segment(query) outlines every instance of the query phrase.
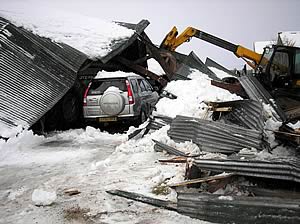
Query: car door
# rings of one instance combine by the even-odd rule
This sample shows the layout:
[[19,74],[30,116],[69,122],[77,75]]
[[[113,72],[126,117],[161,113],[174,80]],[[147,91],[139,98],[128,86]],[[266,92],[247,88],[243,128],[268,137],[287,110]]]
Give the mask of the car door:
[[150,84],[147,80],[143,79],[142,80],[140,86],[143,86],[144,90],[143,95],[143,99],[146,110],[145,110],[148,116],[149,115],[156,103],[159,97],[157,92],[153,90],[152,86]]

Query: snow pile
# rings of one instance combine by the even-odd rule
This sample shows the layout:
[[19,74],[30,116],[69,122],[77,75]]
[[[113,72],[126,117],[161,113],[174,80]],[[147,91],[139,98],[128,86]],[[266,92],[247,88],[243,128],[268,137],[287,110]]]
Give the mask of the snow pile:
[[100,19],[86,16],[65,11],[61,11],[59,8],[55,8],[42,2],[31,1],[21,2],[22,1],[14,2],[7,1],[1,2],[0,9],[0,16],[1,16],[9,20],[18,27],[22,27],[42,37],[50,38],[52,40],[57,43],[65,43],[82,52],[89,56],[92,59],[100,58],[108,54],[112,50],[111,45],[117,41],[129,39],[134,33],[134,31],[116,24],[116,23],[104,21]]
[[128,73],[120,71],[112,72],[103,71],[99,71],[95,77],[94,78],[94,79],[109,78],[125,78],[129,76],[133,76],[138,77],[140,76],[136,74],[131,72]]
[[[15,137],[18,133],[22,132],[25,127],[26,129],[30,126],[27,124],[20,124],[17,126],[12,128],[7,126],[2,123],[0,123],[0,136],[4,138],[11,138]],[[5,115],[0,113],[0,117],[4,118],[6,117]],[[16,122],[14,123],[19,123],[17,122]],[[22,123],[24,123],[23,121]],[[1,146],[1,142],[0,144]]]
[[214,67],[209,67],[210,70],[214,72],[219,79],[222,79],[228,77],[235,77],[221,70]]
[[57,196],[55,191],[46,191],[42,189],[35,189],[32,194],[32,201],[33,201],[35,205],[40,206],[45,206],[53,204],[57,197]]
[[40,143],[45,139],[43,138],[45,137],[36,135],[31,131],[22,131],[22,128],[18,129],[19,134],[16,136],[10,136],[10,138],[6,141],[0,139],[0,150],[2,150],[0,154],[0,162],[5,156],[4,150],[16,149],[29,148]]
[[147,59],[148,69],[158,75],[162,75],[165,74],[165,73],[161,66],[160,65],[155,59],[152,58],[148,60]]
[[294,123],[288,123],[287,125],[292,128],[295,129],[300,129],[300,121],[297,121],[297,122],[293,124]]
[[210,101],[217,102],[237,100],[241,99],[238,95],[232,94],[228,91],[211,85],[210,80],[206,75],[197,70],[193,70],[193,73],[188,77],[193,80],[181,80],[169,82],[167,86],[166,90],[173,94],[177,95],[177,99],[162,98],[156,105],[157,113],[171,117],[175,117],[176,115],[180,115],[198,117],[204,117],[207,113],[207,106],[204,102]]

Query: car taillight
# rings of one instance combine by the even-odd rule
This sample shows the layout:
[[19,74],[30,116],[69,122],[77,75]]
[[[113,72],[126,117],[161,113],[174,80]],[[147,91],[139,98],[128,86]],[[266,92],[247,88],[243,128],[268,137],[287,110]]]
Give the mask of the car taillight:
[[83,105],[86,106],[87,104],[87,96],[89,89],[91,85],[91,82],[90,82],[87,87],[84,94],[83,101]]
[[130,84],[128,80],[126,80],[127,91],[128,93],[128,98],[129,104],[134,104],[134,99],[131,88]]

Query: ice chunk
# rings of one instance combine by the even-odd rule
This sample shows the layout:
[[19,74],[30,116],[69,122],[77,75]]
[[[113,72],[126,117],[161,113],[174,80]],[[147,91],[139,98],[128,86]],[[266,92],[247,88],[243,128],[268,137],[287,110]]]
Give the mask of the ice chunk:
[[41,206],[45,206],[50,205],[56,200],[57,196],[55,191],[52,192],[46,191],[42,189],[35,189],[32,194],[32,201],[36,204],[34,205]]

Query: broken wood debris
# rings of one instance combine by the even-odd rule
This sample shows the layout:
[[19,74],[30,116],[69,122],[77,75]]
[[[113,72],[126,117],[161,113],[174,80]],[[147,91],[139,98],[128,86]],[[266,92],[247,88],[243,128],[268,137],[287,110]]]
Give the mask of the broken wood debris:
[[186,163],[187,161],[187,157],[174,157],[176,158],[168,159],[162,159],[158,160],[159,162],[166,163]]
[[200,178],[189,180],[182,182],[174,184],[170,184],[167,186],[171,187],[171,188],[184,186],[197,183],[209,182],[209,181],[225,179],[231,177],[235,175],[233,173],[229,173],[227,174],[217,175],[213,176],[209,176],[201,178]]
[[144,195],[132,192],[125,191],[119,190],[110,190],[106,192],[112,195],[114,195],[126,198],[132,200],[148,204],[158,207],[163,208],[174,211],[177,211],[177,204],[173,202],[169,201],[161,200],[162,199],[157,199],[145,196]]

